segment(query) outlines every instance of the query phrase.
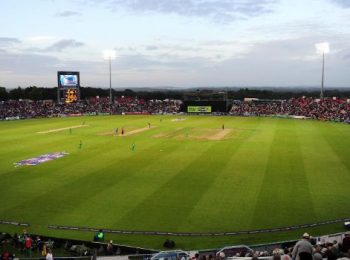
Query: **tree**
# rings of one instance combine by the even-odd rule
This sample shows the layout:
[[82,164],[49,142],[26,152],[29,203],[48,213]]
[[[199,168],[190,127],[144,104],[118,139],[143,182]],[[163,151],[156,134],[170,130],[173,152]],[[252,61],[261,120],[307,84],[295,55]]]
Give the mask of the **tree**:
[[30,99],[35,101],[42,100],[43,98],[42,88],[38,88],[34,86],[31,89],[30,94],[29,92],[29,97]]
[[20,87],[10,90],[9,94],[9,98],[14,100],[23,99],[25,96],[24,90],[19,86]]
[[4,101],[8,99],[8,95],[9,95],[7,91],[6,92],[6,88],[2,87],[0,87],[0,101]]

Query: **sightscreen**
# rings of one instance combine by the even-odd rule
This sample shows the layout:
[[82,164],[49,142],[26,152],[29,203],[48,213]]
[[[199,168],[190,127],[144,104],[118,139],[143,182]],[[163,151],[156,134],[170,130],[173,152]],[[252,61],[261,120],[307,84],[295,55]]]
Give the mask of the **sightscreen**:
[[185,100],[182,106],[181,107],[181,111],[187,113],[214,113],[227,112],[228,107],[226,101],[201,101],[189,100]]
[[187,106],[187,112],[190,113],[211,113],[212,111],[212,107],[210,106]]

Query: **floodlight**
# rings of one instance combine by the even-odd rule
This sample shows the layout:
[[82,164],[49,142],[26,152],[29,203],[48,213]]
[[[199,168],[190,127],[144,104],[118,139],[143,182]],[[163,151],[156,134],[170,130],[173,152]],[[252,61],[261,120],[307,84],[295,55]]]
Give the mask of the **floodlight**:
[[110,101],[110,112],[112,115],[112,102],[113,104],[112,95],[112,81],[111,64],[111,60],[114,60],[116,58],[116,54],[115,50],[104,50],[103,53],[104,59],[108,60],[109,62],[109,87],[110,91],[109,95]]
[[317,53],[322,55],[322,70],[321,87],[320,98],[323,99],[324,95],[324,66],[325,54],[329,53],[330,49],[329,47],[329,43],[327,42],[323,42],[321,43],[315,44],[316,49]]
[[317,53],[322,54],[324,53],[325,54],[329,53],[330,49],[329,47],[329,43],[328,42],[325,42],[316,44],[315,45]]
[[112,60],[116,58],[116,51],[114,50],[104,50],[103,53],[104,59],[110,60],[108,59],[111,59]]

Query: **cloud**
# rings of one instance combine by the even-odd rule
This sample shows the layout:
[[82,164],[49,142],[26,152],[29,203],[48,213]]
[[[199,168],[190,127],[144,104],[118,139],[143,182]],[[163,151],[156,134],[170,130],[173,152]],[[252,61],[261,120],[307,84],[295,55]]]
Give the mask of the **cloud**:
[[[207,17],[216,21],[226,21],[226,22],[238,19],[243,19],[247,17],[256,16],[266,13],[272,12],[273,5],[280,0],[170,0],[135,0],[131,1],[119,0],[105,0],[105,2],[111,10],[119,10],[121,8],[131,12],[151,13],[172,14],[189,17],[196,17],[207,18]],[[104,1],[89,0],[91,1],[102,2]]]
[[348,0],[332,0],[330,1],[342,7],[346,8],[350,8],[350,1]]
[[0,70],[12,71],[17,74],[36,74],[47,73],[49,69],[54,71],[56,66],[61,62],[56,58],[49,56],[45,55],[27,54],[23,54],[5,53],[0,56]]
[[145,55],[140,54],[136,55],[124,55],[115,61],[115,67],[119,70],[130,70],[134,71],[155,70],[189,70],[203,66],[203,64],[207,64],[207,59],[200,57],[187,58],[179,57],[170,57],[162,56],[152,57]]
[[[195,45],[193,46],[183,45],[179,44],[177,45],[173,43],[169,44],[170,43],[164,43],[160,44],[152,44],[144,46],[143,49],[147,51],[148,54],[152,53],[151,52],[159,54],[160,53],[168,53],[172,54],[177,53],[177,54],[182,53],[190,56],[194,53],[198,53],[201,49],[200,46]],[[135,48],[134,52],[139,53],[142,52],[142,47],[139,52]]]
[[347,46],[341,49],[340,47],[339,49],[337,53],[336,52],[336,57],[339,59],[341,59],[345,61],[350,62],[350,48],[348,48]]
[[0,37],[0,47],[10,46],[14,44],[22,42],[20,40],[16,38],[6,37]]
[[[323,40],[316,36],[309,36],[302,38],[282,40],[277,40],[261,43],[256,43],[249,52],[238,58],[233,57],[224,61],[207,68],[200,69],[202,75],[200,79],[203,83],[208,82],[208,85],[214,85],[218,78],[221,85],[251,86],[318,86],[320,82],[320,75],[322,60],[320,56],[316,54],[314,43]],[[347,74],[348,65],[346,60],[342,59],[348,51],[344,50],[344,53],[331,52],[326,59],[326,70],[327,75],[326,84],[329,86],[344,86],[347,82]],[[339,45],[335,42],[334,45]]]
[[345,54],[343,58],[346,60],[350,60],[350,54],[346,54],[346,56]]
[[[43,47],[37,47],[38,44],[37,43],[35,47],[30,47],[23,49],[22,48],[22,52],[32,53],[36,53],[55,52],[61,52],[66,49],[71,48],[75,48],[80,47],[85,45],[84,43],[77,41],[73,39],[63,39],[58,41],[57,41],[48,46],[46,45],[48,44],[43,45]],[[47,40],[44,40],[44,44],[45,42]]]
[[32,36],[25,39],[26,40],[27,40],[31,42],[38,43],[47,42],[57,39],[57,37],[53,36]]
[[158,50],[160,48],[158,46],[152,45],[148,45],[150,46],[146,46],[145,49],[148,51]]
[[65,39],[59,41],[44,49],[44,51],[55,52],[60,52],[64,50],[65,49],[70,48],[74,48],[84,46],[84,43],[76,41],[72,39]]
[[57,17],[70,17],[78,16],[82,15],[78,12],[74,11],[61,11],[63,12],[58,12],[54,15]]

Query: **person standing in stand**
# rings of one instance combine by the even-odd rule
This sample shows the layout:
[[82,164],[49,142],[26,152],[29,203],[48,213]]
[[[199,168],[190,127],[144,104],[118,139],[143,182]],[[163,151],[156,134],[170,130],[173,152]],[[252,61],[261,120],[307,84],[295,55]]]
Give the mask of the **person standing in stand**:
[[49,247],[49,249],[47,249],[46,260],[53,260],[53,256],[52,251]]
[[31,257],[32,242],[33,242],[30,236],[28,235],[26,235],[25,240],[25,253],[27,257]]
[[313,251],[313,247],[311,243],[310,242],[310,236],[308,233],[304,233],[301,240],[296,243],[293,249],[292,254],[292,260],[311,260],[314,258],[312,257]]
[[348,253],[348,252],[350,249],[350,231],[347,231],[344,235],[343,239],[342,240],[341,246],[342,250],[344,253]]

